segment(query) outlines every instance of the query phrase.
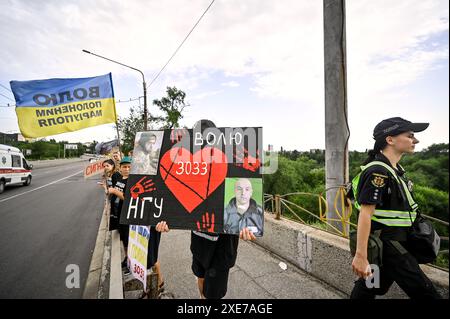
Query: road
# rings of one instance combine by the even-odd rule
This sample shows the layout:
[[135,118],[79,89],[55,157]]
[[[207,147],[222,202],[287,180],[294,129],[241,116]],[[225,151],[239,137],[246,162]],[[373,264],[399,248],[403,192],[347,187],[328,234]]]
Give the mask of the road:
[[[86,161],[33,170],[33,178],[30,186],[9,186],[0,197],[0,298],[81,298],[89,267],[102,214],[104,194],[101,188],[95,183],[99,178],[83,179],[82,169],[88,162]],[[70,274],[69,281],[73,283],[76,273],[73,269],[66,272],[67,265],[75,265],[79,266],[80,288],[67,288],[66,279]]]

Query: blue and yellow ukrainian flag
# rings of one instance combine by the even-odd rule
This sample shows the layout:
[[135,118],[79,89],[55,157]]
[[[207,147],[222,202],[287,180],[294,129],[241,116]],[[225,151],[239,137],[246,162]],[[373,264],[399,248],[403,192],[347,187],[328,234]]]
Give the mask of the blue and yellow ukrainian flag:
[[16,112],[20,129],[23,136],[29,138],[41,137],[79,130],[85,128],[117,121],[111,73],[105,75],[86,78],[60,79],[53,79],[26,81],[11,81],[10,85],[16,101]]

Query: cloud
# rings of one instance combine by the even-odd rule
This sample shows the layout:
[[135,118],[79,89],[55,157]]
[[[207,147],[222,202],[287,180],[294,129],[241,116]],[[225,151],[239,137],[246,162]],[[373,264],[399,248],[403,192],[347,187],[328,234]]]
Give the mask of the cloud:
[[238,82],[234,81],[231,81],[227,82],[221,83],[221,86],[229,87],[231,88],[238,87],[241,85]]
[[[142,91],[138,73],[80,52],[86,49],[144,70],[148,84],[168,59],[209,4],[211,0],[131,1],[112,0],[108,1],[1,1],[0,6],[0,47],[0,60],[9,62],[0,64],[0,81],[56,77],[86,76],[113,72],[117,95],[122,98],[140,96]],[[248,97],[254,98],[255,104],[261,100],[297,107],[294,111],[298,116],[283,119],[296,128],[294,121],[308,118],[318,130],[323,128],[324,84],[323,55],[323,1],[217,0],[167,68],[150,89],[150,100],[164,94],[166,85],[176,86],[190,93],[198,100],[217,95],[219,91],[206,85],[217,79],[214,74],[249,79]],[[377,118],[392,111],[393,106],[407,103],[412,93],[411,86],[432,71],[443,67],[448,69],[448,40],[444,41],[438,36],[448,34],[448,1],[428,0],[378,0],[347,0],[347,43],[349,116],[353,130],[366,130],[369,125],[360,123],[368,113]],[[239,78],[228,81],[221,79],[215,86],[234,87],[239,84]],[[360,146],[365,132],[352,135],[352,144]],[[261,120],[270,122],[274,116],[260,111]],[[290,143],[310,143],[306,136]],[[127,90],[123,89],[128,82],[134,82]],[[323,145],[322,140],[317,140],[311,144]]]
[[217,95],[223,92],[223,90],[214,90],[216,91],[205,92],[198,94],[195,95],[190,98],[190,100],[201,100],[206,98],[209,97]]
[[[204,0],[193,0],[187,6],[185,1],[82,1],[51,1],[39,4],[27,1],[2,2],[0,16],[3,22],[0,31],[2,50],[0,56],[3,61],[11,61],[10,65],[2,64],[1,72],[11,75],[18,74],[25,76],[63,74],[85,74],[87,69],[97,74],[112,69],[118,76],[132,72],[124,68],[82,53],[80,49],[87,49],[145,70],[146,74],[155,75],[165,63],[209,2]],[[314,96],[322,95],[323,69],[323,39],[322,2],[289,0],[281,2],[254,0],[241,1],[234,0],[215,3],[166,70],[167,73],[190,76],[205,70],[217,70],[232,75],[253,75],[255,82],[254,91],[261,95],[300,100],[309,95],[308,101],[322,101]],[[425,49],[418,47],[431,35],[448,30],[448,5],[442,1],[372,1],[347,1],[347,33],[350,81],[365,76],[372,76],[378,87],[380,77],[389,78],[393,73],[391,66],[397,70],[394,83],[405,85],[416,78],[438,59],[443,57],[442,47],[436,43]],[[380,65],[370,62],[379,57],[391,59],[391,64],[385,62]]]

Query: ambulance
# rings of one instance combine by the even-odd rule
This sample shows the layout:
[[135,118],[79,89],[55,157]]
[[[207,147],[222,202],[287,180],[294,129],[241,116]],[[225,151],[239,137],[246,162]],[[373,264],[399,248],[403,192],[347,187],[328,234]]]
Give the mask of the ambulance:
[[8,145],[0,144],[0,195],[4,190],[6,185],[19,184],[26,186],[30,185],[32,177],[31,171],[32,167],[32,164],[28,164],[22,153],[18,148],[14,147]]

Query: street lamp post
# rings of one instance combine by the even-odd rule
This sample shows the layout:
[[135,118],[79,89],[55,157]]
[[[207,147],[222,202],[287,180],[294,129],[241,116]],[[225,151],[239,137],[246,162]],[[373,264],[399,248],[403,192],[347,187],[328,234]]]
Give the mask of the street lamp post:
[[147,128],[147,90],[144,73],[140,70],[136,68],[127,65],[111,59],[105,57],[91,52],[84,49],[82,51],[89,54],[96,56],[114,63],[121,65],[139,72],[142,76],[143,80],[143,84],[144,104],[144,129],[146,132]]

